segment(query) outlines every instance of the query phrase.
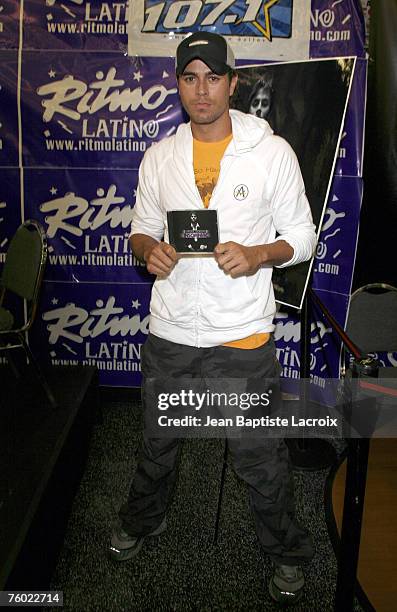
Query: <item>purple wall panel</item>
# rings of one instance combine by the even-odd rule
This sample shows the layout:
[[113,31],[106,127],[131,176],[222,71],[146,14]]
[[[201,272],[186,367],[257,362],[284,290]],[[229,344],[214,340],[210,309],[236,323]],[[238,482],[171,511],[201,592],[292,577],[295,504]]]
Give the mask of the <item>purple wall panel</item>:
[[[44,360],[99,364],[101,385],[134,386],[140,385],[139,352],[147,334],[147,320],[152,279],[130,254],[127,239],[137,183],[137,171],[145,150],[153,143],[173,133],[183,118],[176,87],[173,58],[127,57],[126,3],[89,2],[85,0],[25,0],[21,42],[20,38],[20,3],[16,0],[3,0],[0,15],[0,160],[2,183],[0,190],[0,263],[4,260],[6,248],[21,219],[32,216],[40,220],[48,233],[49,253],[41,310],[31,339]],[[353,269],[361,195],[362,155],[367,61],[360,59],[357,63],[334,178],[314,267],[313,285],[336,318],[345,319]],[[312,0],[310,58],[364,55],[364,29],[359,0]],[[294,380],[299,362],[299,316],[279,310],[276,337],[283,374]],[[321,345],[312,331],[312,372],[321,395],[321,379],[337,374],[339,347],[325,328]],[[280,37],[289,34],[280,17],[291,8],[288,0],[280,0],[270,11],[272,26]],[[230,10],[246,10],[246,3],[237,1]],[[19,107],[22,130],[18,124]]]

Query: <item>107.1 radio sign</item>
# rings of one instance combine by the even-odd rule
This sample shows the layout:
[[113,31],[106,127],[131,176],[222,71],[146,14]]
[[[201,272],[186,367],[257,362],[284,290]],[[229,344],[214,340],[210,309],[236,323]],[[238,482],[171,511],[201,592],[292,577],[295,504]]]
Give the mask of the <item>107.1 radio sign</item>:
[[[176,1],[138,0],[130,5],[129,32],[129,55],[171,55],[182,38],[188,34],[202,30],[214,31],[227,37],[238,58],[267,57],[282,57],[286,59],[288,55],[302,58],[307,54],[310,25],[310,0],[300,0],[299,10],[293,9],[298,4],[292,0],[180,0]],[[280,47],[276,55],[268,50],[276,46]],[[262,49],[267,46],[266,53]]]

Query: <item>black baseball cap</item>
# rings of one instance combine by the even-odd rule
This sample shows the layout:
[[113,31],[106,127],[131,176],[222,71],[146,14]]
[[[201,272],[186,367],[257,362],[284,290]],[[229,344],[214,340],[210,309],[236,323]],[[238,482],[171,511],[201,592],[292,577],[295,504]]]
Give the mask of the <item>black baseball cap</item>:
[[222,75],[226,74],[229,70],[235,68],[235,60],[234,55],[225,38],[217,34],[205,31],[199,31],[187,37],[181,42],[177,48],[175,65],[177,77],[182,74],[188,63],[195,59],[201,59],[215,74]]

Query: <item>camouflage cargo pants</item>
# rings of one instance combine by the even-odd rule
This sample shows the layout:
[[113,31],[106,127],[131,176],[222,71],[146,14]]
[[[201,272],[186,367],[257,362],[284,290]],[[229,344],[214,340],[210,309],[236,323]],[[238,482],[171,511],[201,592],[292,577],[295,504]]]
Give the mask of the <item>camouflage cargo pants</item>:
[[[311,559],[313,552],[310,536],[296,521],[294,514],[294,494],[287,447],[282,438],[229,438],[228,443],[236,474],[248,484],[251,511],[254,517],[256,532],[263,549],[274,561],[288,565],[298,565]],[[145,379],[167,376],[178,378],[210,377],[215,378],[249,378],[254,372],[255,378],[270,378],[278,375],[278,364],[276,359],[274,342],[272,338],[262,347],[251,350],[244,350],[220,346],[208,348],[198,348],[173,343],[150,334],[142,352],[143,394],[144,411],[151,410],[151,406],[145,405]],[[166,438],[162,439],[150,437],[144,432],[142,455],[132,482],[127,502],[119,512],[123,528],[132,535],[144,535],[156,529],[164,518],[176,475],[176,467],[180,438]]]

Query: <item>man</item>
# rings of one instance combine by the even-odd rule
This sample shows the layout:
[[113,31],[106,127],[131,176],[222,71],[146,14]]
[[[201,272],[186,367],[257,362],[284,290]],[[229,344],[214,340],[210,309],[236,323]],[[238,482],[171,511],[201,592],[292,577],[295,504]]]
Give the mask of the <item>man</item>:
[[[190,123],[181,125],[173,136],[148,149],[140,168],[138,192],[132,225],[131,242],[135,255],[146,263],[148,271],[158,276],[152,289],[150,331],[142,356],[144,411],[155,410],[144,399],[148,397],[147,380],[166,375],[175,378],[223,378],[274,377],[278,371],[272,334],[275,303],[271,280],[273,266],[291,265],[311,258],[315,245],[315,232],[297,159],[287,142],[274,135],[266,120],[229,110],[229,100],[237,84],[233,54],[223,37],[207,32],[200,32],[183,39],[176,52],[176,71],[181,101],[190,118]],[[299,600],[305,583],[301,565],[313,555],[310,538],[293,518],[293,503],[286,445],[281,439],[229,439],[229,448],[237,474],[247,482],[257,535],[264,550],[275,562],[275,571],[269,586],[271,597],[280,602]],[[175,476],[178,438],[159,439],[151,437],[145,431],[143,453],[130,490],[128,501],[120,511],[121,527],[114,531],[110,550],[113,558],[121,561],[136,556],[146,536],[160,534],[165,528],[165,514]],[[221,241],[216,247],[213,257],[180,257],[168,242],[166,210],[202,209],[204,205],[217,210]],[[212,181],[216,186],[208,199],[207,187]]]
[[[193,232],[197,232],[198,229],[199,231],[200,226],[198,222],[197,215],[196,213],[191,213],[190,218],[190,228]],[[196,235],[193,239],[189,239],[187,242],[187,248],[193,251],[198,250],[199,246],[198,243],[198,239]]]

